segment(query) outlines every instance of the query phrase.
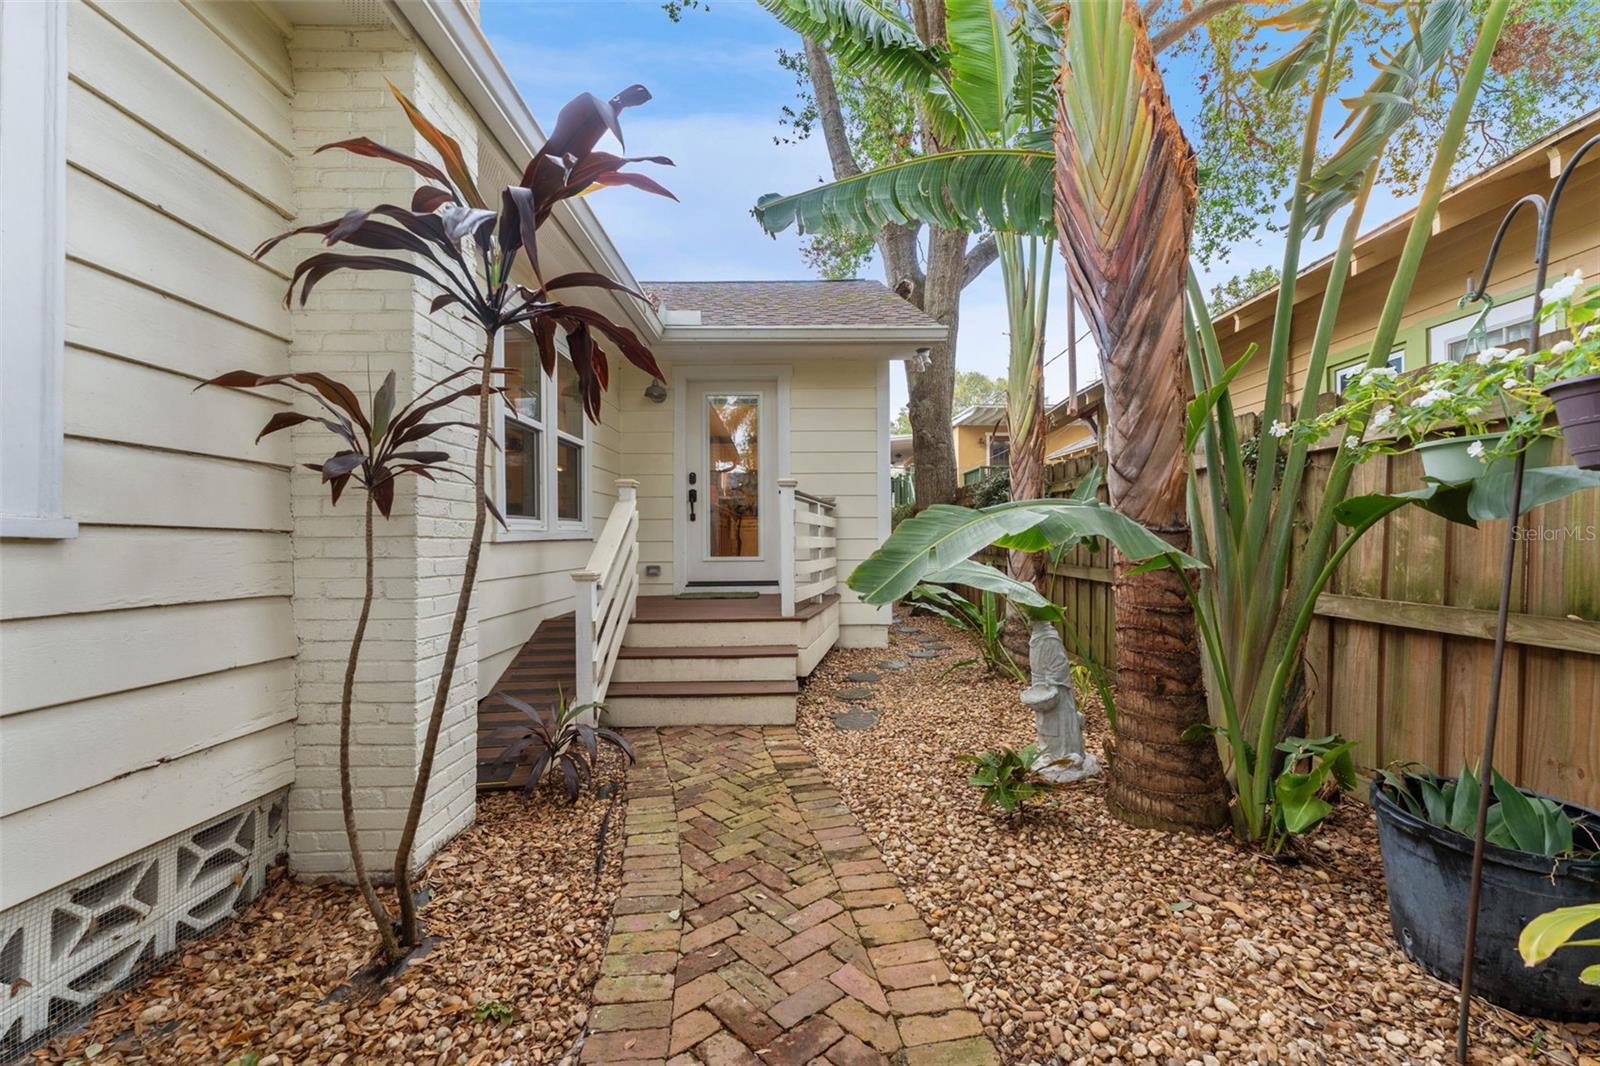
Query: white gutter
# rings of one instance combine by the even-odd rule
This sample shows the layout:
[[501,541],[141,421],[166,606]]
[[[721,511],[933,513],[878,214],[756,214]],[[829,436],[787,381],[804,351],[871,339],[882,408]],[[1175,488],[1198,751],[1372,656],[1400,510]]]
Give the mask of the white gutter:
[[[459,0],[392,0],[396,8],[456,84],[513,162],[529,159],[547,138],[483,33],[480,24]],[[580,199],[561,202],[550,219],[585,258],[616,279],[638,290],[639,284],[590,207]],[[617,300],[648,343],[661,338],[662,322],[654,310],[631,298]]]

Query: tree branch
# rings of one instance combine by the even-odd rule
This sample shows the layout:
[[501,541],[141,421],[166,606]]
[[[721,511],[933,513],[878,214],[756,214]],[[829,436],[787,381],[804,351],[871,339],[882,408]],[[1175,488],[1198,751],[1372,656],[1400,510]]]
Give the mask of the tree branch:
[[836,181],[860,175],[861,171],[850,147],[829,57],[821,45],[810,37],[804,37],[803,45],[814,98]]
[[986,268],[994,262],[998,254],[998,248],[994,235],[990,233],[969,249],[964,260],[962,284],[963,288],[970,284],[980,276]]
[[1152,51],[1158,54],[1180,40],[1194,28],[1216,15],[1232,7],[1239,6],[1245,0],[1204,0],[1193,8],[1168,24],[1152,36],[1151,41]]

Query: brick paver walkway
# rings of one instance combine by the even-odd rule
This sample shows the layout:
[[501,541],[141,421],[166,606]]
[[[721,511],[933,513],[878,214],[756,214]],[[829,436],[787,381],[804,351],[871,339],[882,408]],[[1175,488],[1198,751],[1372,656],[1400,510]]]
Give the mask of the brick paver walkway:
[[942,960],[926,927],[837,793],[826,783],[791,728],[687,727],[629,731],[639,758],[629,777],[623,883],[582,1056],[582,1063],[670,1062],[670,1066],[852,1066],[861,1062],[911,1066],[989,1066],[1000,1061]]

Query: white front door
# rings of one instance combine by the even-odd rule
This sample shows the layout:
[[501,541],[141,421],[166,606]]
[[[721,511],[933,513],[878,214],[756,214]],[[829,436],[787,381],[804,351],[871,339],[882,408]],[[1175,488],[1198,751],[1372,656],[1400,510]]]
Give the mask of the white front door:
[[776,387],[773,381],[698,381],[691,383],[686,398],[686,483],[682,488],[687,506],[686,585],[691,588],[776,586],[778,550],[776,526],[779,439]]

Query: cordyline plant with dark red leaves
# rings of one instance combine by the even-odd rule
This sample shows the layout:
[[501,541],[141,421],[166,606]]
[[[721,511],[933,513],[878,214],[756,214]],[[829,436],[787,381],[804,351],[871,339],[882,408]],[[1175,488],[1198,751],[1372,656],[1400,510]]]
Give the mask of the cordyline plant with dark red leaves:
[[[559,302],[552,294],[582,288],[616,291],[644,301],[645,295],[603,274],[577,271],[546,279],[541,269],[536,234],[558,203],[600,187],[624,185],[676,199],[650,177],[623,169],[633,162],[672,163],[663,156],[623,157],[595,149],[608,130],[622,144],[619,112],[651,99],[645,87],[634,84],[607,101],[585,92],[561,109],[553,132],[524,170],[520,182],[501,191],[497,210],[489,208],[479,194],[458,143],[424,117],[404,94],[389,86],[418,134],[436,151],[442,166],[360,137],[327,144],[317,151],[339,150],[401,164],[424,178],[408,209],[387,203],[296,229],[265,242],[254,253],[259,259],[291,235],[319,234],[327,245],[346,245],[372,252],[411,253],[407,256],[323,251],[305,258],[293,269],[286,301],[305,304],[317,283],[337,271],[385,271],[416,276],[438,289],[430,310],[458,312],[481,329],[484,340],[479,358],[462,373],[477,371],[477,383],[450,398],[476,397],[475,447],[472,476],[476,499],[472,535],[403,834],[394,856],[394,881],[400,915],[398,937],[384,934],[384,951],[392,960],[420,941],[411,876],[411,859],[471,600],[488,512],[503,522],[485,490],[486,457],[496,337],[504,328],[525,323],[536,341],[545,373],[555,373],[557,331],[564,333],[587,417],[597,423],[610,374],[607,347],[661,382],[666,379],[651,352],[633,331],[590,308]],[[327,390],[350,391],[320,375],[290,375],[336,405]],[[532,286],[511,279],[520,255],[525,257]],[[381,508],[380,490],[392,498],[392,479],[377,482],[371,495]],[[325,463],[320,468],[332,485],[345,461],[335,457],[332,478]]]
[[365,490],[364,542],[365,556],[363,601],[349,649],[341,696],[339,753],[341,797],[345,827],[358,889],[376,922],[385,956],[393,960],[401,954],[391,917],[376,892],[368,874],[355,823],[350,748],[354,683],[374,596],[374,510],[389,518],[394,503],[396,480],[406,473],[433,481],[440,474],[460,474],[447,466],[449,452],[417,450],[416,446],[447,426],[469,425],[460,421],[429,421],[427,416],[463,397],[476,396],[483,387],[479,384],[462,386],[430,399],[435,392],[474,372],[469,366],[430,386],[405,406],[395,411],[396,376],[391,370],[373,397],[370,419],[353,390],[328,376],[315,372],[268,375],[236,370],[201,384],[238,388],[283,387],[311,398],[322,410],[321,415],[292,410],[273,414],[255,440],[306,422],[320,423],[339,438],[342,446],[322,463],[308,463],[304,466],[320,473],[335,505],[352,479]]

